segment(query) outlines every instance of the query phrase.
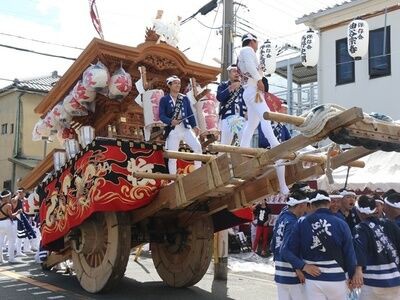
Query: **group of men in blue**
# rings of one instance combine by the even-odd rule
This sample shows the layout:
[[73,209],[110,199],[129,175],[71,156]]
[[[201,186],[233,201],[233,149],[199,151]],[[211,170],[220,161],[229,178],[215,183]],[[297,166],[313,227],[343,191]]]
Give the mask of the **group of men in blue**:
[[[361,195],[356,202],[356,195],[353,191],[342,189],[337,195],[329,195],[326,191],[318,190],[311,192],[306,192],[301,189],[295,189],[288,195],[287,208],[281,212],[275,224],[271,247],[274,257],[276,271],[275,276],[278,292],[278,299],[333,299],[349,299],[350,295],[357,297],[362,300],[368,299],[400,299],[400,194],[394,191],[389,191],[384,194],[384,199],[377,196]],[[344,203],[338,211],[332,203],[338,199]],[[377,206],[383,206],[383,211],[379,210]]]

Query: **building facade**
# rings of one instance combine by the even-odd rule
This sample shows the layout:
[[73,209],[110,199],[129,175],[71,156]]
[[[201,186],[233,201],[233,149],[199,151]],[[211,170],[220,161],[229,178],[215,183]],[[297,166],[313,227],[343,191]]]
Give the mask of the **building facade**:
[[0,123],[1,128],[0,135],[0,181],[1,189],[7,188],[14,191],[18,181],[33,169],[37,163],[41,161],[46,154],[54,148],[60,147],[57,141],[50,143],[45,140],[37,142],[32,142],[32,131],[35,124],[38,120],[39,116],[34,113],[34,109],[41,101],[59,79],[57,72],[53,72],[50,76],[46,76],[22,81],[15,79],[11,85],[0,89]]
[[[320,103],[335,103],[348,108],[355,106],[362,107],[365,113],[378,112],[389,116],[396,120],[400,120],[400,107],[397,103],[398,95],[398,85],[400,81],[400,41],[398,37],[400,33],[400,5],[398,1],[384,0],[353,0],[337,6],[304,16],[296,21],[297,24],[303,24],[319,31],[320,39],[320,53],[318,65],[318,95]],[[360,60],[355,60],[348,55],[347,48],[347,26],[356,16],[368,22],[369,28],[369,46],[368,53]]]

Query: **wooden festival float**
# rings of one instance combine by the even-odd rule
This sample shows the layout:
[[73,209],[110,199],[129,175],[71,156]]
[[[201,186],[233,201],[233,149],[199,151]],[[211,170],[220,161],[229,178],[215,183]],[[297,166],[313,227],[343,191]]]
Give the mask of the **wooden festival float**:
[[[169,286],[182,287],[194,285],[202,278],[209,266],[213,251],[213,233],[239,223],[248,221],[249,206],[260,198],[280,192],[274,166],[277,160],[286,161],[286,180],[288,185],[324,173],[328,167],[334,169],[342,165],[364,167],[358,159],[380,148],[397,150],[400,140],[400,126],[377,120],[365,122],[362,110],[358,108],[337,111],[326,116],[318,130],[299,135],[270,150],[229,146],[212,143],[218,136],[204,124],[201,136],[205,154],[165,151],[161,134],[161,123],[156,119],[149,123],[145,121],[146,109],[152,111],[155,107],[143,105],[146,91],[152,90],[152,96],[146,98],[150,103],[157,102],[153,92],[165,89],[165,79],[173,73],[181,78],[185,87],[193,77],[192,86],[204,86],[217,79],[220,69],[189,61],[180,50],[164,43],[157,43],[158,36],[149,28],[146,33],[146,42],[135,48],[94,39],[34,111],[42,116],[36,129],[42,135],[44,126],[58,128],[58,135],[65,144],[70,158],[63,164],[53,162],[54,157],[63,158],[59,151],[53,151],[19,184],[26,189],[35,189],[35,197],[40,203],[42,245],[51,252],[43,268],[49,268],[62,261],[72,258],[77,278],[85,290],[93,293],[110,290],[124,275],[131,249],[149,241],[153,261],[159,275]],[[110,99],[105,93],[97,91],[80,102],[82,84],[91,84],[95,77],[82,75],[87,68],[99,61],[112,73],[122,68],[131,81],[142,81],[145,92],[140,95],[136,89],[124,89],[125,98]],[[332,151],[327,154],[298,154],[300,149],[329,137],[336,142],[355,144],[352,149],[345,151]],[[85,104],[86,113],[68,118],[62,118],[63,113],[54,108],[64,99],[63,103],[73,109],[82,109],[79,105]],[[301,125],[305,122],[304,118],[267,112],[265,118]],[[177,158],[182,172],[176,175],[168,174],[165,162],[167,158]],[[200,103],[215,99],[200,89],[192,94]],[[54,120],[45,121],[52,113],[59,118],[59,123],[69,122],[69,129],[56,125]],[[84,131],[93,128],[96,138],[85,141]],[[202,167],[193,171],[189,163],[194,160],[203,161]],[[303,162],[312,162],[311,166],[305,167]],[[81,140],[82,148],[77,144],[76,139]],[[139,95],[139,104],[133,100]],[[321,106],[317,111],[327,110]],[[231,218],[224,218],[228,214]]]

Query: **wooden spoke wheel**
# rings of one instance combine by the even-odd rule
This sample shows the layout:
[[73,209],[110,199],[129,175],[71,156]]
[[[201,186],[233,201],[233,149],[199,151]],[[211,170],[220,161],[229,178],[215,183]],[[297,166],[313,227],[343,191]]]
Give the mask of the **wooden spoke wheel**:
[[76,229],[76,236],[72,243],[72,258],[78,281],[85,290],[92,293],[107,291],[114,287],[124,275],[126,268],[130,252],[131,240],[131,231],[129,223],[129,218],[126,213],[108,212],[95,214]]
[[186,228],[175,228],[175,234],[169,236],[166,242],[162,243],[151,243],[151,248],[152,258],[157,271],[162,280],[170,286],[175,287],[183,287],[192,286],[202,279],[208,268],[212,257],[213,249],[213,223],[211,217],[204,217]]

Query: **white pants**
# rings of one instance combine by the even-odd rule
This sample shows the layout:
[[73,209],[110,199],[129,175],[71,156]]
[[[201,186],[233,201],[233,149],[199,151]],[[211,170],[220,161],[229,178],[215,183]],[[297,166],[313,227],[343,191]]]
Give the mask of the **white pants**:
[[[202,153],[202,148],[200,143],[198,139],[195,135],[192,129],[185,128],[181,122],[179,125],[175,126],[175,128],[170,132],[166,141],[166,149],[174,151],[178,151],[181,140],[188,144],[195,153]],[[169,174],[176,174],[177,170],[176,159],[169,159],[168,164]],[[201,167],[201,161],[194,161],[194,165],[196,169]]]
[[361,289],[361,294],[360,292],[359,300],[391,300],[400,299],[400,286],[394,287],[385,287],[387,288],[379,287],[375,287],[364,285],[363,285]]
[[305,288],[307,299],[314,300],[347,300],[347,292],[348,291],[346,281],[326,281],[310,280],[306,279]]
[[276,283],[277,289],[278,300],[305,300],[306,298],[305,293],[305,289],[304,285],[300,284],[286,284]]
[[0,262],[4,261],[3,260],[3,250],[4,240],[5,236],[7,236],[8,244],[8,251],[9,261],[14,261],[14,257],[15,257],[14,253],[15,249],[15,245],[16,231],[14,235],[14,224],[12,224],[17,222],[13,222],[9,219],[7,219],[5,220],[0,221]]
[[[248,120],[243,130],[242,137],[240,145],[242,147],[250,147],[251,143],[251,140],[255,130],[261,122],[261,128],[264,134],[272,148],[280,144],[275,135],[274,134],[270,121],[264,119],[263,114],[268,111],[270,111],[265,101],[264,96],[260,93],[258,93],[261,98],[261,102],[256,102],[257,91],[257,87],[252,85],[248,85],[244,90],[243,97],[247,107]],[[285,179],[285,166],[276,167],[276,168],[280,189],[281,194],[288,194],[289,190],[286,184]],[[281,162],[278,159],[277,163]]]
[[[233,140],[234,134],[231,130],[226,119],[222,119],[220,124],[221,136],[221,144],[226,145],[231,145]],[[243,126],[243,129],[238,133],[238,137],[239,143],[239,145],[242,139],[242,135],[244,128]],[[245,126],[247,122],[246,122],[244,126]]]
[[255,224],[254,226],[253,222],[251,222],[251,245],[253,245],[255,240],[256,234],[256,229],[257,231]]

